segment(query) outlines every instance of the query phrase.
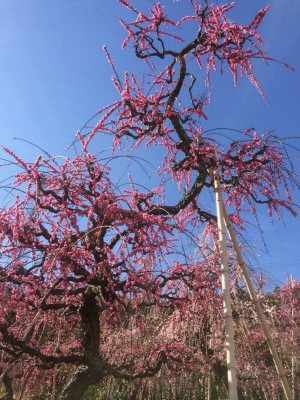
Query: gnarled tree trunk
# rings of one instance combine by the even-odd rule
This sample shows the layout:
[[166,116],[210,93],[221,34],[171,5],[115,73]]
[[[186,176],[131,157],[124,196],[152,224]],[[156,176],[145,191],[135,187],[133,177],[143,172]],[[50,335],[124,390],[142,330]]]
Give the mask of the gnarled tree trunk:
[[99,342],[100,330],[99,311],[96,302],[97,293],[94,292],[92,287],[88,286],[83,295],[83,304],[80,310],[83,332],[82,342],[84,355],[86,358],[87,364],[78,368],[59,397],[59,400],[80,400],[89,386],[93,385],[101,381],[105,375],[103,368],[102,361],[99,351]]

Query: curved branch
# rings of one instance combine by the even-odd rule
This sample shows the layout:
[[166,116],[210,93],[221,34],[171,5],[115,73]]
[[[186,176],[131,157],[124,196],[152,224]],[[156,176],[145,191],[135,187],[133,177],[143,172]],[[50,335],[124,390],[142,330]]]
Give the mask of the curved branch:
[[188,206],[198,196],[202,190],[204,186],[205,181],[208,174],[206,168],[203,166],[202,170],[199,172],[197,177],[191,189],[185,193],[182,199],[174,206],[163,205],[159,207],[153,208],[149,211],[149,214],[154,215],[175,215],[181,210]]

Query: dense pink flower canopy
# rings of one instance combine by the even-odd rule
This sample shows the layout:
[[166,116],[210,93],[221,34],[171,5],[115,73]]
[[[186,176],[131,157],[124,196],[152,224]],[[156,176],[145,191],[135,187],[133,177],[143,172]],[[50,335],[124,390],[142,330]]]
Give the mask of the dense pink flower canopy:
[[[207,95],[194,93],[197,69],[190,66],[195,60],[197,67],[206,69],[205,85],[209,88],[211,71],[224,64],[232,73],[235,86],[238,80],[238,72],[247,77],[264,97],[262,89],[253,72],[252,59],[272,60],[263,49],[263,42],[257,30],[269,7],[262,9],[247,26],[243,26],[229,20],[226,14],[235,4],[215,5],[205,1],[191,1],[194,13],[175,21],[166,15],[162,4],[154,2],[148,16],[124,0],[118,0],[133,12],[135,19],[130,23],[120,20],[128,34],[122,46],[133,43],[136,56],[152,67],[145,84],[145,75],[140,79],[127,71],[122,82],[110,52],[103,46],[114,73],[113,80],[119,96],[115,103],[99,110],[95,127],[78,132],[76,140],[81,149],[76,156],[61,160],[46,154],[27,164],[9,149],[4,149],[20,169],[9,189],[15,194],[13,205],[2,206],[0,213],[0,238],[1,242],[0,297],[1,369],[2,375],[16,380],[20,369],[25,368],[31,379],[22,384],[32,389],[46,368],[51,371],[47,379],[52,380],[57,368],[61,368],[61,399],[79,399],[88,387],[110,376],[130,381],[151,377],[161,372],[163,365],[170,375],[184,368],[191,371],[222,366],[222,302],[220,296],[216,217],[210,209],[203,209],[200,201],[203,191],[212,192],[213,184],[208,171],[213,168],[218,170],[226,204],[235,206],[230,218],[236,229],[244,229],[246,210],[257,216],[256,205],[266,204],[270,215],[280,215],[283,208],[295,215],[297,207],[292,201],[291,190],[298,185],[292,164],[287,161],[284,147],[278,137],[271,133],[258,134],[253,127],[219,142],[204,129]],[[156,185],[148,190],[135,182],[129,174],[126,188],[113,180],[110,166],[90,151],[95,136],[112,135],[112,158],[127,148],[132,156],[143,147],[164,149],[157,155]],[[240,276],[234,265],[236,259],[231,255],[233,290],[238,310],[240,298],[237,292]],[[166,181],[173,182],[180,199],[170,204],[166,202],[168,187]],[[179,33],[189,28],[188,23],[196,28],[194,39],[186,45]],[[244,374],[245,355],[240,344],[240,375]],[[190,340],[198,335],[200,326],[205,334],[201,342]],[[257,328],[255,340],[260,341],[261,331]],[[247,319],[236,323],[245,329]]]

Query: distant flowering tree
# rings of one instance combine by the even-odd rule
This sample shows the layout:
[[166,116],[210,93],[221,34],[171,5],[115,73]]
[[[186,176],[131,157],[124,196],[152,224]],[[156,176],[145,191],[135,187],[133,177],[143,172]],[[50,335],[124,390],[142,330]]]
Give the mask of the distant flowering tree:
[[[216,366],[216,371],[222,367],[222,360],[217,357],[221,342],[209,340],[218,329],[222,338],[222,306],[219,283],[216,217],[207,209],[202,209],[199,197],[204,190],[211,191],[214,186],[207,169],[213,167],[218,169],[226,202],[234,205],[235,211],[230,217],[237,230],[243,228],[243,212],[249,208],[256,216],[256,204],[266,203],[270,214],[279,215],[283,207],[296,215],[289,189],[297,184],[292,165],[287,165],[284,150],[278,138],[272,134],[258,135],[253,128],[245,130],[239,138],[229,138],[229,143],[218,143],[200,124],[207,99],[194,93],[195,65],[206,70],[205,84],[209,89],[211,72],[220,63],[228,66],[237,85],[238,71],[246,75],[264,97],[263,91],[253,72],[252,59],[272,60],[265,53],[257,29],[269,6],[261,10],[249,24],[244,27],[228,20],[227,14],[235,5],[215,5],[205,1],[186,1],[191,13],[176,21],[166,16],[160,3],[153,2],[153,7],[147,16],[125,0],[118,0],[136,14],[133,23],[121,22],[128,34],[123,44],[133,43],[136,57],[145,60],[151,69],[147,85],[128,72],[121,81],[110,53],[104,48],[114,72],[113,82],[119,93],[119,100],[99,111],[98,121],[92,130],[78,132],[77,137],[81,147],[80,155],[62,160],[48,155],[38,157],[34,163],[27,163],[8,149],[4,149],[20,168],[10,189],[15,196],[12,205],[0,209],[1,268],[0,273],[0,348],[1,352],[0,371],[6,392],[3,398],[13,399],[12,379],[18,381],[18,393],[39,393],[61,399],[80,400],[89,386],[111,376],[131,382],[154,376],[162,371],[196,370]],[[113,154],[122,154],[123,149],[129,149],[131,157],[141,149],[158,147],[156,177],[160,183],[148,190],[139,185],[129,176],[129,190],[115,182],[108,164],[89,151],[89,146],[95,135],[112,135]],[[189,23],[196,28],[193,40],[187,43],[178,34],[189,28]],[[168,202],[171,180],[178,188],[175,202]]]

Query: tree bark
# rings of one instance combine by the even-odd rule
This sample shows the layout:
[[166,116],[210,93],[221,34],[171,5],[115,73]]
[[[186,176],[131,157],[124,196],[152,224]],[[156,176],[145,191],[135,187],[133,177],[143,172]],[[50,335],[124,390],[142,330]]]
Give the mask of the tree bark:
[[88,286],[83,294],[83,304],[80,310],[81,319],[82,323],[82,330],[83,334],[82,339],[82,344],[84,356],[92,359],[99,354],[100,334],[100,327],[99,312],[96,301],[96,297],[98,293],[95,292],[95,288],[91,286]]
[[86,390],[92,385],[97,383],[102,379],[101,374],[97,379],[97,372],[92,371],[90,367],[80,367],[75,373],[57,400],[80,400],[83,396]]
[[5,386],[6,392],[4,396],[0,397],[0,400],[14,400],[12,384],[12,380],[8,374],[9,373],[5,373],[2,379]]
[[103,368],[101,356],[99,353],[100,327],[99,313],[96,301],[97,294],[93,286],[88,286],[83,294],[83,304],[80,310],[82,325],[82,330],[83,334],[82,339],[83,354],[86,358],[86,365],[78,368],[59,397],[59,400],[80,400],[89,386],[93,385],[101,381],[105,375]]

